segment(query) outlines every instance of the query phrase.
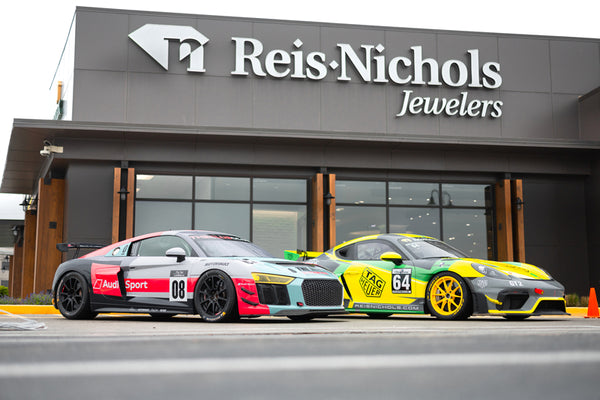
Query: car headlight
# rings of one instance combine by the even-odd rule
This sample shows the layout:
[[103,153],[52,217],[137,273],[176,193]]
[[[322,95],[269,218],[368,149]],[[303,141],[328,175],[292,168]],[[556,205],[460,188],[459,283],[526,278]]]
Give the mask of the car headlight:
[[253,272],[252,275],[256,283],[274,284],[278,284],[287,285],[296,278],[286,276],[276,275],[271,274],[257,273]]
[[511,279],[508,275],[497,270],[493,268],[482,264],[476,263],[472,263],[471,265],[473,269],[474,269],[478,272],[490,278],[509,280]]

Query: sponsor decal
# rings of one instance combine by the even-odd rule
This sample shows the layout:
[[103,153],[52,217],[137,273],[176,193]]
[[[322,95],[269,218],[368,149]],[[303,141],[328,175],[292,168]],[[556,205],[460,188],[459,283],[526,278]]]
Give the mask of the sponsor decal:
[[513,287],[522,287],[523,285],[523,283],[519,281],[517,281],[511,280],[510,282],[509,280],[509,285]]
[[483,289],[487,287],[488,285],[488,281],[487,279],[479,278],[481,279],[476,279],[474,280],[476,285],[481,289]]
[[204,265],[207,267],[227,267],[229,264],[229,262],[208,262]]
[[364,303],[354,303],[353,308],[359,310],[371,309],[374,310],[404,311],[417,311],[415,312],[423,311],[424,309],[423,305],[419,304],[386,304]]
[[117,274],[120,270],[120,266],[116,265],[108,265],[92,263],[91,270],[92,287],[93,293],[110,296],[121,296],[121,292]]
[[380,277],[370,268],[365,268],[359,280],[359,283],[363,291],[367,297],[379,297],[382,295],[385,285],[385,281]]
[[[482,60],[479,49],[466,49],[459,59],[438,60],[427,55],[435,53],[435,49],[425,49],[421,46],[411,46],[400,54],[389,53],[382,43],[361,44],[356,46],[341,42],[328,50],[329,54],[318,49],[308,49],[299,37],[283,49],[266,49],[263,43],[256,38],[235,36],[230,38],[234,45],[234,65],[230,75],[244,77],[251,75],[281,79],[320,81],[332,73],[338,82],[347,82],[357,79],[365,83],[418,87],[435,87],[464,88],[457,97],[423,97],[414,95],[413,90],[404,90],[400,93],[401,105],[397,118],[409,115],[437,115],[444,114],[450,117],[483,118],[501,118],[503,104],[502,100],[470,99],[468,89],[498,89],[502,84],[499,62]],[[178,44],[179,61],[188,60],[188,72],[205,73],[205,48],[210,39],[190,26],[147,24],[128,34],[130,39],[135,43],[164,69],[168,71],[169,42]],[[348,72],[354,70],[356,79]]]

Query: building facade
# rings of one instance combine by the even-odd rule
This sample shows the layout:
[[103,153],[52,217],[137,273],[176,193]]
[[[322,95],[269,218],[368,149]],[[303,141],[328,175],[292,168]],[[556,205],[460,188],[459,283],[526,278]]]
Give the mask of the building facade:
[[15,120],[1,189],[4,193],[28,193],[24,229],[11,271],[13,294],[48,290],[55,269],[64,257],[55,247],[58,242],[88,242],[105,244],[139,234],[166,229],[212,229],[238,234],[281,256],[284,249],[324,250],[347,239],[379,232],[410,232],[436,236],[478,258],[525,261],[544,267],[571,292],[583,294],[600,283],[600,269],[593,254],[600,240],[600,40],[409,29],[144,12],[79,7],[52,88],[56,103],[53,120]]

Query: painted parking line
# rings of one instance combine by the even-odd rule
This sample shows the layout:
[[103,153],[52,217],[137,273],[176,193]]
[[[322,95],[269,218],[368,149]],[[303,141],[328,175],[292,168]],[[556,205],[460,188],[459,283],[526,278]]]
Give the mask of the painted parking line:
[[0,379],[21,378],[51,378],[65,376],[71,377],[94,376],[169,374],[191,373],[196,374],[206,374],[240,372],[259,372],[349,370],[398,369],[462,367],[500,367],[514,365],[550,365],[591,363],[600,365],[600,351],[561,351],[557,352],[542,352],[470,353],[391,355],[306,356],[277,357],[216,358],[138,359],[132,360],[68,361],[45,363],[6,363],[0,371]]

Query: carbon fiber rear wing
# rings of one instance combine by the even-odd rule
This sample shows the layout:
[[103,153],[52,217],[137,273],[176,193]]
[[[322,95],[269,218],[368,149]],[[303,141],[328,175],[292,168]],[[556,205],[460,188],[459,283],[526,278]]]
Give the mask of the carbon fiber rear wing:
[[75,249],[75,252],[73,258],[78,258],[81,249],[99,249],[105,247],[106,245],[95,244],[87,243],[56,243],[56,248],[63,253],[68,253],[69,250]]

